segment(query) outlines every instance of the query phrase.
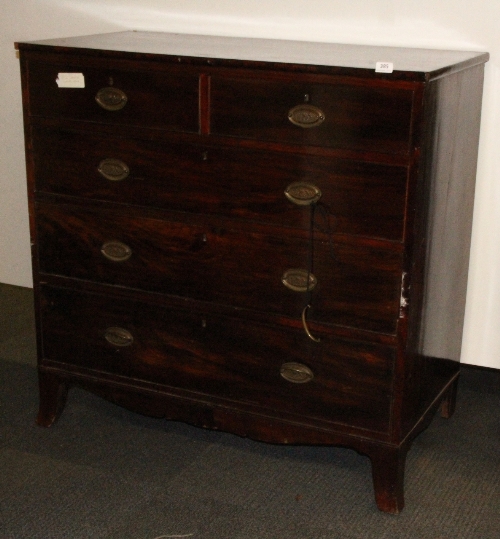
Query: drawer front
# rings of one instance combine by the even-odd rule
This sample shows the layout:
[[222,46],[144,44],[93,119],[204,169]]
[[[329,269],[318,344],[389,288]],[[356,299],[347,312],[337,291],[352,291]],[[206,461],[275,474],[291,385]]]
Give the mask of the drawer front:
[[43,358],[86,368],[229,400],[261,406],[279,415],[280,411],[301,416],[346,423],[356,427],[385,431],[389,428],[394,350],[380,345],[338,340],[326,337],[320,345],[312,343],[301,333],[205,312],[181,311],[124,300],[48,287],[44,287],[42,293]]
[[407,168],[336,159],[328,159],[310,155],[284,154],[243,149],[211,148],[131,139],[45,129],[33,129],[36,188],[40,191],[95,199],[160,207],[174,210],[227,216],[251,221],[303,228],[310,227],[309,209],[302,199],[291,201],[285,195],[285,189],[299,185],[319,189],[321,196],[319,201],[332,217],[331,226],[338,232],[398,240],[402,240],[406,189]]
[[413,91],[402,89],[349,85],[338,83],[324,84],[296,81],[287,82],[270,80],[226,78],[213,76],[211,80],[211,130],[214,134],[276,142],[329,147],[352,150],[380,152],[407,156],[409,152]]
[[[213,226],[209,222],[204,226],[124,215],[116,212],[92,211],[70,206],[64,207],[48,204],[38,204],[38,240],[41,272],[187,297],[253,309],[275,312],[298,318],[308,300],[308,292],[294,289],[298,279],[288,274],[286,287],[283,281],[288,270],[308,268],[310,247],[307,239],[274,236]],[[335,243],[317,241],[314,248],[314,274],[317,280],[313,293],[314,310],[310,316],[324,322],[394,333],[399,310],[402,256],[401,252],[366,244],[339,241]]]
[[[29,111],[31,115],[109,124],[141,126],[180,132],[198,132],[199,120],[199,75],[175,72],[143,71],[128,71],[113,67],[112,61],[101,67],[90,67],[77,63],[57,64],[29,62],[29,90],[30,94]],[[56,82],[61,73],[83,73],[85,88],[59,87]]]

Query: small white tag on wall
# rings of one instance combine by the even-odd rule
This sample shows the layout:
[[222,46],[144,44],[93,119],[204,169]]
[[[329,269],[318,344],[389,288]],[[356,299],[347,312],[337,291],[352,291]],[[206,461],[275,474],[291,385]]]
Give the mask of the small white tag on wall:
[[56,82],[59,88],[85,88],[85,81],[83,73],[58,73],[57,77]]
[[381,73],[392,73],[394,69],[393,63],[391,62],[376,62],[376,66],[375,71]]

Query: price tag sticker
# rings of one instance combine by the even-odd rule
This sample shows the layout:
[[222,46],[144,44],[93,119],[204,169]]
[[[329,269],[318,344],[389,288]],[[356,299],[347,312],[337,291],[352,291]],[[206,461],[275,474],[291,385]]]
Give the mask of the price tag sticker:
[[392,73],[394,69],[393,63],[391,62],[376,62],[376,66],[375,71],[381,73]]
[[57,77],[56,82],[59,88],[85,88],[85,81],[83,73],[58,73]]

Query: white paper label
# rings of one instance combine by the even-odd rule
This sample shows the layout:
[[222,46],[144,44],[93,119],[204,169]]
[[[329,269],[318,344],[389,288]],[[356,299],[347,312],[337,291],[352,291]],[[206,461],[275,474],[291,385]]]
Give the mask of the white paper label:
[[391,62],[376,62],[376,66],[375,70],[376,72],[385,73],[392,73],[393,71],[393,63]]
[[85,88],[85,81],[83,73],[58,73],[58,78],[57,76],[56,82],[59,88]]

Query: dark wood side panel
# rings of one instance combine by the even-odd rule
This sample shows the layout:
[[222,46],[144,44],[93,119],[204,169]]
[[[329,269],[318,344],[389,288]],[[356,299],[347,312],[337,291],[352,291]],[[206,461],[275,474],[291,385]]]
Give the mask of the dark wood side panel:
[[422,159],[419,169],[420,190],[415,225],[415,245],[409,307],[409,330],[406,357],[403,407],[402,436],[409,431],[441,392],[453,381],[459,370],[466,295],[481,109],[484,65],[480,65],[430,82],[426,93]]
[[450,359],[458,361],[460,357],[465,308],[477,162],[483,83],[484,64],[433,82],[429,89],[433,108],[431,133],[427,134],[433,139],[432,150],[426,161],[426,173],[429,184],[429,204],[424,298],[420,339],[420,351],[423,355]]

